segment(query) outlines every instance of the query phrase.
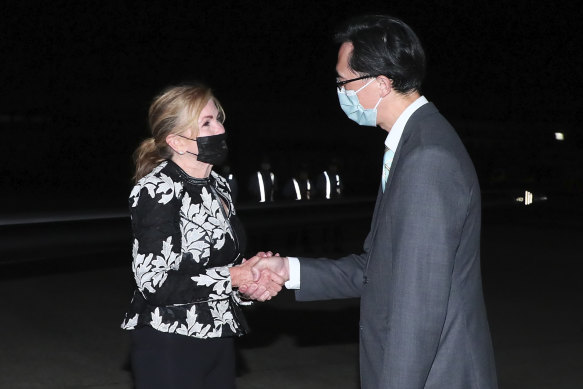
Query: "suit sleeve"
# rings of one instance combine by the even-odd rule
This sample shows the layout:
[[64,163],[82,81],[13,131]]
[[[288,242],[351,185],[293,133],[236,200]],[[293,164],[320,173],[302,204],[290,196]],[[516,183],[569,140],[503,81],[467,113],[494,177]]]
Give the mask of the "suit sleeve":
[[188,232],[192,241],[190,251],[182,252],[182,238],[179,225],[180,213],[175,199],[169,200],[151,189],[143,188],[131,209],[132,223],[134,238],[132,267],[138,288],[146,300],[152,305],[161,306],[212,300],[226,298],[232,291],[229,267],[205,267],[210,255],[210,238],[204,229],[200,226]]
[[368,259],[373,238],[372,227],[375,224],[381,198],[381,190],[379,184],[379,190],[371,223],[371,228],[365,240],[363,247],[363,253],[359,254],[352,254],[336,260],[332,260],[324,258],[312,259],[314,258],[298,258],[300,262],[300,289],[295,292],[296,300],[301,301],[326,300],[330,299],[353,298],[360,297],[363,289],[364,268]]
[[360,297],[363,285],[363,276],[364,268],[368,255],[371,236],[370,231],[364,243],[364,252],[360,254],[352,254],[336,260],[332,260],[324,258],[298,258],[300,262],[300,289],[295,292],[296,299],[299,301],[306,301],[336,299]]
[[451,153],[436,147],[418,149],[403,160],[400,173],[391,184],[396,206],[392,215],[393,265],[393,275],[390,287],[388,330],[384,349],[382,381],[388,388],[411,389],[423,388],[437,350],[446,314],[456,251],[460,241],[461,232],[468,208],[471,190],[464,181],[458,160]]

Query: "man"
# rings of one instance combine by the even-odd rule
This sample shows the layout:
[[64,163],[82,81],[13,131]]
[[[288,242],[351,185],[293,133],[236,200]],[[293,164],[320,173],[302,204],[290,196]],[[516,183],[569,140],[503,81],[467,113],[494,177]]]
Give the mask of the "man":
[[289,200],[304,201],[313,199],[316,191],[309,177],[308,168],[307,164],[302,163],[296,171],[296,174],[287,181],[283,190],[283,196]]
[[[337,37],[340,44],[337,67],[340,105],[349,118],[364,126],[378,126],[388,132],[381,181],[370,230],[364,244],[364,253],[351,255],[337,260],[298,258],[273,258],[259,262],[257,267],[270,267],[288,280],[286,287],[296,289],[296,299],[301,301],[361,297],[360,344],[361,388],[491,389],[497,387],[493,354],[482,291],[480,268],[480,236],[481,210],[479,185],[473,165],[462,143],[449,123],[419,92],[425,69],[424,52],[414,32],[400,20],[386,16],[366,16],[353,21]],[[253,293],[253,285],[246,293]]]
[[333,158],[328,164],[327,169],[322,172],[318,177],[316,183],[316,188],[320,197],[320,198],[328,200],[341,198],[343,194],[343,183],[340,178],[337,159]]
[[264,158],[261,163],[260,169],[251,176],[248,187],[249,191],[259,203],[273,202],[275,198],[275,193],[277,185],[277,181],[274,173],[271,169],[271,165],[268,159]]

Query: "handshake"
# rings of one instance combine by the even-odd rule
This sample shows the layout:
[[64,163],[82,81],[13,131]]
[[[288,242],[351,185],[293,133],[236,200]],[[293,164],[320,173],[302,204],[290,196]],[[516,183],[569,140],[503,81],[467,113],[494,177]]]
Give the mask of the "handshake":
[[271,252],[258,252],[254,257],[243,261],[243,263],[230,269],[232,285],[238,289],[246,298],[261,301],[265,301],[270,299],[279,293],[283,285],[289,278],[288,258],[280,256]]

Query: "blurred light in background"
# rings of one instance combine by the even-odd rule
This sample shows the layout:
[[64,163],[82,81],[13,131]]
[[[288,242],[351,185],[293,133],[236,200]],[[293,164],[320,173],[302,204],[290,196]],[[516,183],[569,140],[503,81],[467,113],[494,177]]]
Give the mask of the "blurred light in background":
[[517,202],[526,205],[530,205],[534,202],[548,201],[548,198],[546,195],[540,195],[534,196],[532,192],[525,190],[524,195],[522,196],[516,197],[515,200]]
[[524,203],[524,205],[528,205],[532,204],[533,198],[533,196],[531,192],[527,191],[526,190],[524,196],[517,197],[516,200],[516,201],[520,203]]
[[563,141],[565,139],[564,134],[565,133],[559,132],[555,132],[555,139],[558,141]]

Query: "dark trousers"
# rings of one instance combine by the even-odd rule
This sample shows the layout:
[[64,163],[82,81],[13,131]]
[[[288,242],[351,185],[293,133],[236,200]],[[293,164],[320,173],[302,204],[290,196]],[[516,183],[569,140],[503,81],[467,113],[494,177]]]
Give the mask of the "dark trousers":
[[144,327],[131,331],[132,342],[131,353],[131,362],[136,389],[163,389],[167,388],[178,389],[209,389],[213,388],[222,389],[235,388],[235,363],[234,342],[233,338],[199,339],[182,335],[165,333],[155,330],[150,327]]

